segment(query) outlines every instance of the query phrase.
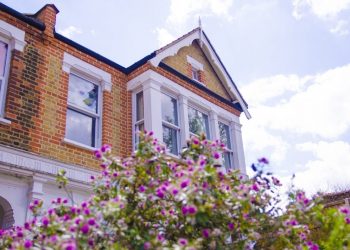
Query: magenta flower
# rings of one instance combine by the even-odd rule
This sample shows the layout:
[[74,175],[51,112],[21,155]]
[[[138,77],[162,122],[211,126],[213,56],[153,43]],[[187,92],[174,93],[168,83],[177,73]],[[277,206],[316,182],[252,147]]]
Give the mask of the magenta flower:
[[102,158],[102,154],[99,150],[95,150],[94,153],[94,154],[97,159],[101,159]]
[[219,159],[220,157],[220,153],[219,152],[215,152],[214,151],[213,156],[215,159]]
[[88,224],[85,224],[81,227],[81,231],[83,234],[87,234],[88,233],[90,229]]
[[95,219],[93,218],[89,218],[88,223],[90,226],[94,226],[96,223]]
[[269,160],[268,162],[267,158],[263,157],[259,159],[258,158],[258,162],[264,164],[269,164]]
[[182,210],[182,214],[185,215],[188,213],[188,209],[187,206],[183,206],[181,210]]
[[139,188],[139,192],[143,193],[143,191],[144,193],[146,189],[145,186],[141,185]]
[[210,230],[208,229],[203,229],[202,232],[203,237],[205,238],[209,238],[210,232]]
[[232,223],[228,223],[228,227],[231,232],[234,228],[234,224]]
[[345,207],[341,207],[339,210],[340,212],[346,215],[350,213],[350,212],[349,208]]
[[42,220],[42,224],[46,227],[47,227],[49,223],[49,219],[47,217],[43,217]]
[[190,183],[190,181],[191,180],[187,179],[183,181],[182,181],[180,185],[181,188],[183,189],[187,187]]
[[173,190],[172,188],[172,193],[174,196],[178,194],[179,190],[178,192],[178,189],[174,188]]
[[189,206],[187,207],[188,211],[189,214],[193,215],[197,213],[197,209],[196,206],[192,205],[193,206]]
[[33,245],[32,241],[28,240],[27,239],[24,243],[24,248],[26,249],[30,249]]

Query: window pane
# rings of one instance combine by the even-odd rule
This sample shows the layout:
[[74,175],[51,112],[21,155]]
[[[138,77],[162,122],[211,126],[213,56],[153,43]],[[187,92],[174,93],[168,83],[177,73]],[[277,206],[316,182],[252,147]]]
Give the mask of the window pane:
[[136,121],[138,121],[144,119],[144,107],[143,92],[141,92],[136,95]]
[[232,167],[232,162],[231,164],[232,158],[231,159],[232,155],[230,152],[225,152],[223,155],[224,165],[226,168],[227,169],[233,168]]
[[7,51],[7,44],[3,42],[0,41],[0,77],[4,76],[5,72],[6,63]]
[[199,71],[196,69],[192,68],[192,79],[199,81]]
[[139,142],[139,133],[140,131],[144,131],[144,123],[140,123],[136,125],[135,126],[135,149],[136,147]]
[[178,155],[178,151],[177,134],[177,130],[164,126],[163,127],[163,141],[167,147],[170,153],[175,154],[173,155]]
[[70,103],[78,106],[86,110],[91,111],[95,113],[97,113],[98,92],[98,86],[73,74],[70,74],[69,80],[69,84],[68,101]]
[[66,134],[67,139],[73,140],[80,143],[90,146],[94,147],[95,145],[95,123],[96,119],[80,113],[73,110],[68,109],[67,111]]
[[162,108],[162,118],[163,120],[173,124],[176,125],[178,125],[177,103],[176,99],[164,94],[162,94],[162,98],[161,102]]
[[197,110],[190,107],[189,107],[188,111],[189,121],[189,128],[190,132],[195,134],[199,135],[204,132],[208,139],[210,139],[209,126],[208,116],[207,115],[202,113]]
[[219,126],[220,140],[225,144],[227,148],[232,149],[231,140],[230,135],[229,126],[223,123],[219,122]]

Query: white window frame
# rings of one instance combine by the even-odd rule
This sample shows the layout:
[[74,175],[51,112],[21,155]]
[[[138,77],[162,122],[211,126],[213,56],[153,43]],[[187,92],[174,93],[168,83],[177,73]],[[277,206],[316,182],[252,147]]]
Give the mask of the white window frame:
[[[230,123],[225,120],[221,118],[219,118],[218,121],[219,138],[218,138],[221,142],[220,131],[220,122],[228,127],[229,139],[229,140],[231,147],[232,148],[228,148],[226,144],[226,152],[224,153],[228,153],[230,156],[230,164],[229,169],[234,169],[235,165],[234,167],[234,146],[232,132],[232,128],[230,125]],[[224,156],[223,158],[223,167],[227,168],[226,167],[224,164]]]
[[[210,111],[207,110],[197,104],[192,103],[194,102],[189,102],[188,104],[188,108],[191,108],[196,110],[202,113],[203,114],[207,115],[208,119],[208,131],[209,135],[206,135],[206,136],[208,140],[212,140],[213,134],[212,136],[210,120],[210,114],[209,116]],[[189,131],[190,137],[193,136],[198,137],[198,135],[191,132],[189,128]],[[189,117],[188,119],[188,123],[190,123]]]
[[[177,130],[177,134],[176,138],[177,142],[177,147],[178,155],[176,155],[172,153],[168,150],[167,153],[168,154],[178,158],[181,153],[181,139],[180,141],[181,135],[180,137],[181,129],[181,124],[182,124],[180,119],[179,102],[178,97],[175,95],[170,93],[170,92],[163,90],[161,92],[162,95],[166,95],[176,100],[176,105],[177,117],[178,125],[173,124],[163,120],[162,118],[162,135],[163,135],[164,133],[163,126],[165,126],[169,128]],[[163,140],[163,136],[162,136],[162,140]]]
[[[103,91],[111,92],[112,88],[111,78],[111,74],[100,69],[70,54],[65,52],[64,54],[62,68],[63,71],[69,74],[73,74],[77,76],[98,86],[98,113],[98,120],[96,121],[95,136],[95,146],[93,147],[72,140],[65,137],[63,140],[65,143],[73,145],[80,148],[85,149],[92,151],[97,149],[102,145],[102,141],[103,103]],[[94,113],[85,110],[79,109],[79,112],[84,113],[90,116]],[[67,111],[69,107],[78,108],[73,105],[68,103],[68,94],[67,97]],[[69,85],[69,79],[67,83]]]
[[5,114],[5,105],[7,93],[8,83],[10,68],[12,53],[13,49],[23,52],[24,48],[26,44],[25,39],[25,32],[22,30],[10,24],[9,24],[2,20],[0,20],[0,40],[8,45],[8,48],[6,58],[6,62],[5,72],[2,84],[0,91],[0,124],[11,124],[11,121],[4,118]]
[[[138,141],[138,137],[137,133],[140,131],[136,129],[136,125],[137,126],[141,124],[145,127],[145,106],[143,89],[141,88],[140,88],[138,89],[132,93],[132,125],[133,123],[132,130],[133,135],[132,137],[133,145],[133,149],[135,150],[137,149]],[[137,95],[140,93],[142,93],[143,97],[143,109],[144,107],[143,116],[144,116],[143,119],[137,121]]]
[[[84,115],[95,119],[95,129],[96,130],[92,131],[94,138],[95,145],[93,146],[87,145],[68,138],[67,137],[67,128],[66,128],[64,141],[68,143],[74,144],[80,147],[86,148],[89,149],[94,150],[100,147],[101,146],[102,128],[102,124],[101,119],[102,115],[102,94],[101,87],[97,82],[85,75],[79,72],[72,70],[69,76],[73,75],[97,86],[98,88],[97,106],[97,110],[96,113],[94,112],[89,111],[78,106],[76,104],[70,103],[68,97],[67,100],[67,113],[69,109]],[[70,79],[68,83],[69,85],[70,83]]]

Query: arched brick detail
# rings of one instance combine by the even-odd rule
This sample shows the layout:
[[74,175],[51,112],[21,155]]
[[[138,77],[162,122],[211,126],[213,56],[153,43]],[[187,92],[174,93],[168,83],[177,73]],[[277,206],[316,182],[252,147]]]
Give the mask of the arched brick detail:
[[7,229],[12,227],[15,221],[14,218],[13,214],[13,210],[10,203],[4,198],[1,195],[0,198],[0,209],[2,213],[0,215],[3,217],[1,218],[0,219],[0,229]]

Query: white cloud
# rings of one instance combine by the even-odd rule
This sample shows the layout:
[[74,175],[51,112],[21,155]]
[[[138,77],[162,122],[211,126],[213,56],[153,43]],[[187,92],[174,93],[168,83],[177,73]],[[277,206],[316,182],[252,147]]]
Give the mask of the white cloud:
[[62,30],[57,31],[68,38],[72,38],[75,34],[82,34],[82,30],[74,26],[70,26]]
[[157,33],[157,38],[159,46],[161,47],[175,40],[175,38],[167,29],[163,28],[156,28],[155,32]]
[[[254,122],[259,126],[271,129],[298,134],[305,134],[323,137],[329,139],[337,138],[347,132],[350,127],[350,99],[347,94],[350,93],[350,64],[345,66],[329,70],[321,74],[303,77],[280,77],[272,77],[256,81],[242,88],[242,91],[249,103],[253,104],[251,108],[252,112],[254,111]],[[279,96],[286,93],[286,91],[296,91],[293,95],[286,100],[273,105],[262,104],[272,97]],[[273,86],[277,86],[270,94],[266,94],[266,99],[260,96],[266,92],[265,90],[259,92],[253,88],[260,83],[262,84],[256,89],[273,89]],[[280,78],[286,80],[282,87],[273,81]],[[307,82],[304,89],[299,89]],[[259,102],[254,102],[254,100],[259,100]]]
[[191,18],[198,18],[198,16],[210,16],[214,15],[229,20],[232,18],[228,12],[233,3],[233,0],[172,0],[170,8],[170,14],[167,20],[170,24],[176,25],[180,25],[184,24]]
[[233,0],[171,0],[170,9],[170,13],[166,21],[166,25],[163,27],[155,29],[158,36],[158,41],[160,46],[161,46],[171,41],[170,38],[178,37],[189,30],[189,27],[197,26],[198,17],[208,17],[213,16],[227,21],[231,21],[232,17],[229,12],[230,9],[233,4]]
[[315,15],[320,18],[324,19],[335,18],[342,12],[346,10],[350,9],[350,0],[293,0],[292,4],[294,8],[293,12],[293,16],[298,19],[302,18],[305,14],[305,12],[309,10]]
[[339,35],[343,36],[348,34],[349,32],[347,28],[348,21],[345,20],[340,17],[342,13],[347,12],[349,15],[350,5],[350,0],[293,0],[293,16],[298,20],[302,19],[309,11],[314,15],[327,23],[330,27],[330,32]]
[[340,36],[348,35],[349,33],[349,32],[348,28],[349,24],[348,22],[344,20],[341,20],[337,22],[336,26],[330,29],[330,32],[336,34]]
[[297,173],[295,180],[295,185],[304,189],[309,193],[314,193],[318,191],[326,191],[331,192],[335,188],[341,186],[350,188],[350,144],[342,141],[328,142],[321,141],[317,143],[309,143],[311,142],[296,145],[297,149],[304,152],[311,152],[315,158],[314,160],[310,160],[305,166],[305,170]]

